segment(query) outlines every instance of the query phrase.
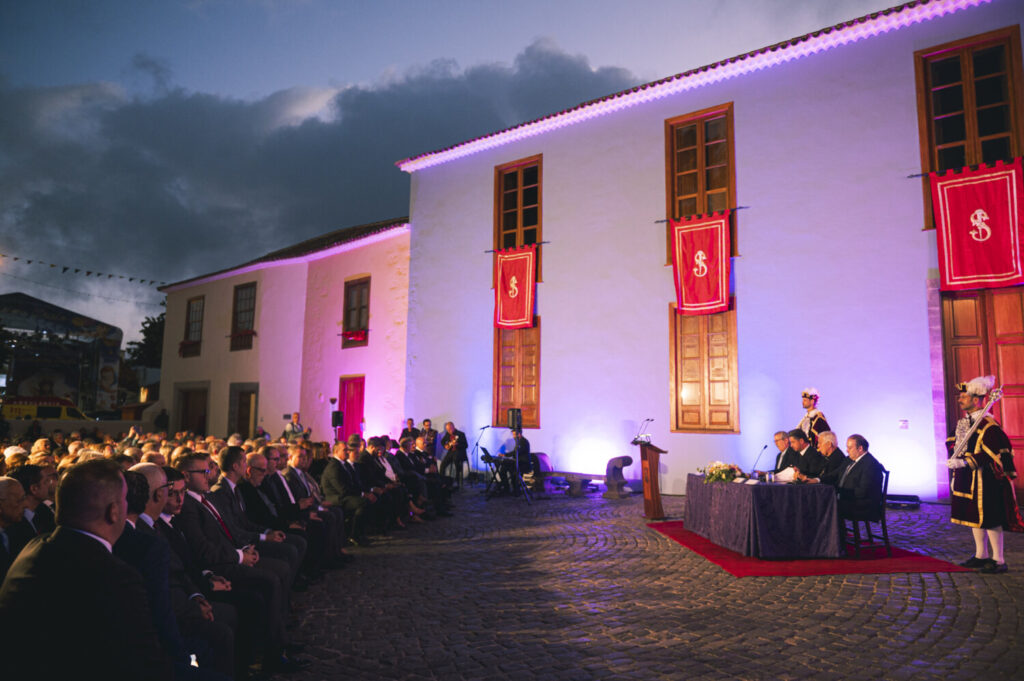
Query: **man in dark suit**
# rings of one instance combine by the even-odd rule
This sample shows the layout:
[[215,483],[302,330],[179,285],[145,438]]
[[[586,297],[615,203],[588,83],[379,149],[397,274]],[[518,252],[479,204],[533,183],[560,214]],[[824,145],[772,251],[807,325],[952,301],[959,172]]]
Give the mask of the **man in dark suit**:
[[432,421],[429,419],[424,419],[420,431],[420,435],[424,440],[424,450],[428,453],[430,457],[436,459],[436,448],[438,433],[432,426]]
[[413,418],[408,418],[406,421],[406,426],[401,432],[399,439],[399,442],[405,438],[409,438],[413,440],[420,435],[420,431],[415,426],[415,422]]
[[349,557],[345,553],[346,540],[344,511],[339,507],[330,507],[322,505],[324,498],[319,485],[308,473],[313,459],[305,447],[288,447],[287,465],[283,472],[283,477],[292,496],[301,508],[307,508],[304,521],[307,534],[322,537],[325,566],[332,568],[341,567]]
[[[280,515],[289,522],[305,520],[313,500],[301,501],[295,498],[281,472],[286,466],[286,459],[280,448],[268,446],[260,450],[267,462],[267,469],[260,488],[274,503]],[[287,450],[302,449],[298,444],[288,445]]]
[[[112,554],[112,547],[123,532],[127,512],[125,480],[118,465],[112,461],[97,459],[70,467],[57,489],[57,527],[50,535],[36,538],[23,550],[10,569],[0,591],[0,640],[11,654],[4,657],[4,678],[79,678],[86,667],[102,670],[103,679],[171,679],[170,665],[159,643],[141,576],[132,568]],[[51,630],[55,622],[70,635],[63,637],[55,650],[52,638],[38,633]]]
[[184,536],[172,523],[181,510],[186,493],[184,477],[177,469],[165,467],[168,484],[165,504],[154,525],[161,537],[165,539],[171,548],[170,577],[172,604],[184,635],[203,636],[204,622],[225,622],[235,631],[235,676],[245,679],[247,666],[255,660],[257,651],[266,648],[271,640],[268,606],[262,593],[241,584],[233,585],[230,580],[211,571],[203,571],[196,561]]
[[265,526],[257,526],[246,516],[244,499],[237,488],[244,475],[246,464],[244,449],[237,446],[228,446],[221,450],[218,458],[222,476],[206,496],[220,512],[232,535],[241,543],[254,545],[263,555],[283,561],[289,566],[288,585],[290,589],[294,584],[307,549],[306,539],[297,535],[289,535],[282,531]]
[[289,671],[304,668],[305,664],[289,658],[285,655],[285,624],[288,612],[288,591],[291,578],[291,568],[285,562],[261,556],[252,543],[244,544],[235,539],[223,515],[205,496],[208,490],[209,457],[203,453],[194,453],[180,457],[176,465],[186,480],[186,493],[180,514],[174,519],[174,525],[184,536],[200,567],[223,575],[245,589],[259,592],[267,605],[266,614],[269,628],[267,650],[264,656],[264,668],[268,671]]
[[799,478],[807,482],[828,484],[837,487],[840,479],[846,468],[851,462],[838,448],[836,435],[830,431],[824,431],[818,435],[818,449],[823,461],[822,468],[818,476],[813,478],[803,476]]
[[[124,472],[128,486],[128,519],[125,530],[114,548],[115,553],[134,566],[138,562],[149,592],[161,637],[165,642],[169,639],[164,632],[170,632],[170,643],[181,647],[180,659],[174,658],[177,676],[195,677],[195,671],[187,668],[182,672],[179,664],[189,665],[188,654],[196,655],[201,675],[212,669],[221,674],[217,679],[234,675],[234,629],[237,624],[232,606],[220,604],[216,611],[194,584],[185,592],[179,579],[171,579],[172,563],[179,569],[181,564],[165,537],[156,529],[156,520],[166,507],[168,486],[166,474],[161,467],[151,463],[141,463]],[[148,574],[154,565],[159,567],[158,581],[151,585]],[[140,476],[146,484],[136,484],[133,492],[133,476]],[[176,631],[171,631],[171,622],[176,626]],[[151,542],[157,549],[148,547]]]
[[347,459],[347,444],[338,442],[334,447],[330,458],[321,478],[321,487],[324,495],[323,506],[341,508],[349,525],[347,534],[351,543],[367,546],[369,542],[367,536],[367,515],[369,507],[376,497],[364,494],[355,477],[355,469]]
[[56,471],[53,466],[42,466],[30,464],[26,464],[11,471],[10,476],[20,481],[26,494],[25,507],[25,518],[33,528],[36,536],[52,532],[56,525],[54,513],[47,503],[53,501],[57,482]]
[[24,522],[23,513],[26,495],[19,481],[10,477],[0,477],[0,582],[1,584],[10,565],[20,551],[21,545],[17,539],[11,536],[11,528],[20,523]]
[[795,463],[793,458],[797,454],[790,449],[788,431],[777,431],[774,435],[774,443],[778,450],[773,471],[779,473]]
[[790,447],[796,455],[790,458],[790,465],[798,470],[799,475],[809,478],[815,478],[819,476],[824,466],[823,456],[812,446],[806,433],[800,429],[795,429],[789,432]]
[[462,465],[467,462],[468,441],[464,433],[455,428],[454,423],[450,421],[445,423],[445,433],[442,437],[441,443],[446,452],[439,469],[443,477],[449,469],[461,470]]
[[868,451],[869,443],[862,435],[854,434],[847,439],[847,448],[850,462],[841,473],[838,483],[838,509],[841,516],[848,519],[861,520],[875,520],[879,518],[882,501],[883,467]]

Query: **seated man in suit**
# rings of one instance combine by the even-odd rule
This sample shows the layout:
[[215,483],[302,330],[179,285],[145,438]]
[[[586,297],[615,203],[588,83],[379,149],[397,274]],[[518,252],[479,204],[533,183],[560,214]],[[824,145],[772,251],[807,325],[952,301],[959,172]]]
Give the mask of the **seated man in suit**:
[[258,592],[266,604],[266,613],[269,630],[263,665],[265,671],[292,671],[304,668],[308,664],[287,658],[285,625],[289,610],[288,593],[293,575],[291,568],[286,562],[261,555],[254,545],[233,535],[225,517],[207,497],[208,491],[209,457],[206,453],[194,452],[178,457],[177,468],[185,476],[186,492],[180,514],[174,518],[174,525],[184,536],[190,549],[201,569],[213,571],[230,579],[235,588],[239,587]]
[[788,432],[791,450],[796,454],[791,456],[788,462],[790,466],[796,469],[799,475],[810,478],[819,476],[824,465],[824,461],[820,453],[812,446],[806,433],[800,429],[795,429]]
[[55,528],[55,518],[54,513],[47,503],[53,501],[57,483],[57,475],[55,466],[42,466],[31,464],[26,464],[11,471],[10,476],[19,480],[26,492],[25,511],[25,519],[33,528],[35,535],[47,534]]
[[308,532],[322,536],[323,546],[324,566],[331,568],[341,567],[348,557],[345,551],[346,542],[344,511],[338,507],[328,507],[323,505],[324,497],[318,483],[310,476],[309,472],[312,462],[311,453],[304,447],[296,446],[288,448],[287,466],[283,472],[286,484],[300,509],[305,509],[305,523]]
[[[19,481],[10,477],[0,477],[0,582],[1,584],[10,566],[24,544],[12,537],[11,530],[13,526],[24,522],[23,513],[25,502],[25,493]],[[26,536],[30,539],[31,535]]]
[[790,447],[788,431],[777,431],[774,435],[774,443],[778,450],[773,471],[777,473],[781,472],[790,466],[794,464],[794,458],[797,454]]
[[868,451],[869,443],[862,435],[854,434],[847,439],[847,449],[850,463],[843,469],[838,482],[838,509],[841,517],[856,520],[875,520],[880,518],[884,467]]
[[[244,500],[238,486],[245,473],[246,463],[244,449],[239,446],[227,446],[220,451],[218,458],[222,475],[206,497],[217,507],[235,538],[243,543],[255,545],[262,554],[285,562],[290,568],[290,587],[294,584],[307,549],[307,542],[303,537],[264,525],[256,525],[246,516]],[[299,588],[305,588],[305,581],[300,579]]]
[[[96,459],[70,467],[57,488],[57,528],[49,535],[32,540],[13,563],[0,591],[0,638],[6,650],[18,652],[4,656],[4,678],[67,679],[81,677],[86,668],[101,670],[104,679],[138,679],[142,669],[147,679],[171,679],[170,665],[158,639],[142,578],[134,569],[112,554],[112,547],[122,533],[127,515],[126,484],[118,464],[108,460]],[[55,648],[52,637],[40,633],[51,631],[57,622],[66,635]]]
[[823,460],[822,470],[817,477],[811,477],[800,475],[798,479],[812,483],[820,483],[838,486],[839,480],[850,461],[838,448],[836,435],[830,431],[824,431],[818,435],[818,448]]
[[414,426],[415,422],[413,418],[407,418],[405,427],[401,432],[399,439],[400,441],[406,438],[414,439],[420,435],[420,431]]
[[[219,619],[215,614],[215,610],[198,588],[193,585],[190,591],[180,590],[183,582],[171,579],[172,564],[179,570],[182,562],[173,555],[172,547],[156,527],[157,520],[166,507],[168,496],[168,480],[163,468],[151,463],[139,463],[124,474],[129,482],[128,507],[128,523],[134,527],[134,534],[128,532],[128,526],[115,548],[115,556],[121,550],[137,556],[158,555],[163,563],[161,581],[157,588],[167,590],[165,607],[175,622],[180,633],[180,643],[188,654],[195,654],[201,669],[214,669],[228,678],[234,673],[234,630],[237,624],[233,607],[218,603]],[[133,500],[130,477],[137,474],[146,479],[145,492],[141,499]],[[147,538],[162,547],[159,552],[148,550],[140,537]],[[169,630],[168,623],[157,620],[158,631]],[[165,597],[161,593],[157,600],[162,601]],[[153,589],[148,583],[147,590]]]
[[[323,505],[327,507],[337,507],[343,510],[346,521],[349,525],[347,533],[350,543],[365,546],[369,545],[367,534],[367,514],[372,503],[376,502],[376,497],[371,493],[366,495],[356,480],[354,467],[348,459],[348,445],[339,442],[335,444],[330,458],[321,478],[321,488],[324,496]],[[356,441],[358,447],[358,436],[354,436]]]
[[165,504],[155,524],[156,530],[171,548],[169,574],[172,604],[181,629],[186,636],[196,629],[195,635],[201,637],[205,622],[226,622],[235,632],[235,647],[234,654],[236,678],[247,678],[249,665],[256,661],[257,651],[269,646],[271,621],[267,614],[268,606],[263,596],[258,590],[245,588],[243,584],[232,584],[230,580],[209,570],[204,571],[196,561],[184,536],[172,523],[182,508],[184,499],[187,495],[184,476],[176,469],[164,467],[168,485]]

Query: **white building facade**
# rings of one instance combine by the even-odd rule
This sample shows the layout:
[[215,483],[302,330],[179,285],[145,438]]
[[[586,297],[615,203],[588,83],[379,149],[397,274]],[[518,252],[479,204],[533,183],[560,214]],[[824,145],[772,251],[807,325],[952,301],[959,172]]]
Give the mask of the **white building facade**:
[[[521,406],[531,447],[548,454],[556,470],[602,473],[609,457],[633,454],[632,477],[639,478],[639,453],[629,444],[644,419],[655,419],[646,430],[662,449],[662,491],[682,494],[687,474],[716,459],[751,467],[766,444],[761,469],[774,457],[772,432],[795,427],[803,414],[799,394],[810,385],[821,391],[820,407],[840,440],[859,432],[891,473],[890,492],[947,497],[944,439],[950,416],[948,385],[992,361],[1008,384],[1019,381],[1013,362],[956,354],[954,317],[967,319],[964,304],[997,311],[1012,325],[1021,317],[1020,290],[988,292],[986,299],[963,303],[939,293],[935,233],[922,180],[910,175],[1021,155],[1020,31],[1024,2],[937,0],[912,4],[589,103],[553,116],[398,163],[412,177],[406,413],[455,423],[474,440],[485,425],[481,444],[492,450],[506,446],[505,406]],[[667,218],[734,208],[731,311],[685,322],[671,309],[675,296],[666,245]],[[536,328],[498,335],[493,327],[493,249],[541,241]],[[1004,422],[1021,403],[1007,397]]]
[[405,218],[338,230],[230,269],[166,286],[167,304],[161,390],[162,404],[169,411],[170,429],[221,435],[238,432],[247,436],[260,427],[273,437],[281,435],[291,413],[299,410],[303,425],[313,428],[313,439],[333,441],[332,412],[342,412],[346,432],[385,432],[400,424],[404,395],[406,320],[408,301],[409,227]]

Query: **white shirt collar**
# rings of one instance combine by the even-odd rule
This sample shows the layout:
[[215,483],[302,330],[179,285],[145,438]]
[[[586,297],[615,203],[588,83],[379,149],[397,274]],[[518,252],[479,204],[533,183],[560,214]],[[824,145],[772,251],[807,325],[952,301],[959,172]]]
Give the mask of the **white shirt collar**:
[[65,529],[70,530],[89,537],[101,543],[106,548],[108,552],[112,553],[112,546],[110,542],[99,536],[87,531],[71,527],[63,526]]
[[145,513],[141,513],[138,518],[151,528],[153,528],[156,522]]

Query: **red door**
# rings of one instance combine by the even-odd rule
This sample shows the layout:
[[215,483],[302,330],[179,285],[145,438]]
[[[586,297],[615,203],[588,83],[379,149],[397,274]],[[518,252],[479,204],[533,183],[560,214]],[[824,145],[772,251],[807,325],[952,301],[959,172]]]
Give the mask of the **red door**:
[[365,377],[360,375],[355,377],[341,377],[339,388],[339,397],[340,409],[343,414],[342,441],[346,440],[353,433],[362,435],[364,408],[364,391]]

